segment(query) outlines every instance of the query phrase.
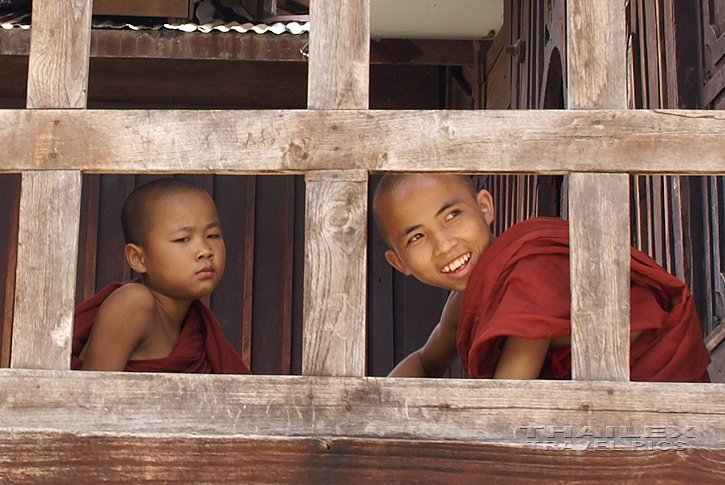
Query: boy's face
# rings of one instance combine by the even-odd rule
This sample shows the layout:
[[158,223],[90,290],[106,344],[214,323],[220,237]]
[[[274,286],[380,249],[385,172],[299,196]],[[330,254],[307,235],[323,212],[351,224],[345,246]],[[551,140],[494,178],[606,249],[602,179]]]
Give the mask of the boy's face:
[[136,271],[144,274],[144,282],[152,289],[171,298],[183,300],[193,300],[211,293],[222,276],[225,266],[225,248],[216,208],[208,196],[204,192],[190,191],[163,195],[150,202],[148,213],[152,216],[146,247],[138,248],[141,265]]
[[377,199],[375,208],[382,229],[392,249],[386,252],[386,258],[392,266],[407,275],[412,275],[426,284],[454,291],[464,291],[474,266],[493,240],[489,227],[493,219],[493,206],[491,194],[484,190],[475,197],[460,177],[450,175],[414,174],[405,177],[395,186]]

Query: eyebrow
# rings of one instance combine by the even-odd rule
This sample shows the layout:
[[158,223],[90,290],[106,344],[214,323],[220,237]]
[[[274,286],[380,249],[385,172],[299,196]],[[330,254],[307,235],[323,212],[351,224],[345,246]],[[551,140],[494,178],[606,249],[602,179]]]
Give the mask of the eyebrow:
[[[439,209],[435,215],[436,217],[440,215],[446,211],[451,207],[456,204],[460,202],[460,198],[452,198],[445,201],[441,208]],[[409,227],[405,229],[401,236],[401,239],[421,227],[421,224],[417,224]]]
[[[183,227],[178,227],[172,230],[172,232],[180,232],[192,230],[194,229],[194,226],[181,226]],[[221,225],[219,221],[215,221],[208,224],[204,227],[204,230],[207,230],[211,228],[221,227]]]

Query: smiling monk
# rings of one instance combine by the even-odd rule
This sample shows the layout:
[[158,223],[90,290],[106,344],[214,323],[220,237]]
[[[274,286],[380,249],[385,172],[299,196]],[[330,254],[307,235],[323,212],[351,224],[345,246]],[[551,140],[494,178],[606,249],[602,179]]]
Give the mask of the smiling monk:
[[[387,174],[381,181],[374,198],[374,210],[378,226],[390,248],[385,255],[388,262],[398,270],[425,283],[452,291],[440,321],[423,347],[407,357],[394,368],[390,376],[441,376],[457,356],[461,359],[464,371],[468,377],[523,379],[543,378],[570,379],[570,331],[569,244],[568,223],[560,219],[538,218],[517,224],[495,239],[489,229],[494,217],[493,198],[487,190],[475,192],[468,177],[456,175],[424,174]],[[665,381],[708,382],[709,355],[704,345],[692,298],[684,283],[669,274],[646,255],[631,248],[631,324],[630,378],[637,381]]]

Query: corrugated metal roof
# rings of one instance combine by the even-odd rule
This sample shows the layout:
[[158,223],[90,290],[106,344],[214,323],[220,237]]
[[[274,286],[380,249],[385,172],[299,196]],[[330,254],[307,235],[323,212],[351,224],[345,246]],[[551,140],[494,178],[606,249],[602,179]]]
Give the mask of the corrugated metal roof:
[[[176,23],[168,22],[151,22],[147,20],[143,22],[122,22],[115,20],[93,18],[93,25],[94,29],[161,30],[177,30],[185,32],[197,32],[206,33],[214,31],[246,33],[251,32],[259,34],[269,33],[276,34],[288,33],[294,35],[309,33],[309,21],[301,21],[293,20],[287,21],[281,20],[271,24],[246,22],[240,23],[236,21],[226,22],[219,20],[202,24],[190,21],[180,21]],[[29,12],[19,11],[11,11],[0,16],[0,27],[4,29],[18,28],[23,29],[29,29],[31,24]]]

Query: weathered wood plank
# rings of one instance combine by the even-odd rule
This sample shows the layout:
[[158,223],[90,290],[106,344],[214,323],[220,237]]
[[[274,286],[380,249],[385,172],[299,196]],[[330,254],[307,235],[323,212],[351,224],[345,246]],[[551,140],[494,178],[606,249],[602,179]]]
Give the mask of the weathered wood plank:
[[[53,171],[42,172],[31,169],[22,174],[13,330],[10,366],[17,368],[69,369],[75,287],[81,193],[81,173],[65,171],[54,165],[57,153],[48,156]],[[63,1],[39,0],[32,3],[33,32],[30,45],[26,107],[31,109],[52,108],[85,108],[87,100],[92,0]]]
[[0,171],[71,169],[102,173],[174,172],[221,173],[299,173],[306,170],[329,170],[355,168],[377,171],[531,172],[557,174],[572,171],[699,174],[708,173],[725,174],[725,113],[715,111],[627,110],[417,111],[350,111],[266,110],[262,111],[90,110],[0,110]]
[[[307,62],[307,58],[300,54],[300,49],[307,49],[308,39],[307,35],[295,35],[288,33],[273,35],[247,35],[234,32],[185,32],[177,30],[146,30],[134,31],[128,30],[94,29],[91,33],[90,57],[173,59],[264,61]],[[474,43],[469,40],[425,39],[377,39],[370,42],[370,64],[455,65],[469,65],[474,63]],[[0,56],[28,56],[30,39],[30,29],[2,29],[0,33]],[[490,39],[475,41],[482,58],[492,43]]]
[[173,484],[347,484],[402,484],[499,483],[536,484],[546,482],[635,484],[644,481],[661,484],[698,483],[723,483],[725,452],[721,450],[688,449],[684,450],[562,452],[556,449],[536,450],[526,447],[463,443],[319,438],[226,438],[198,436],[171,437],[80,435],[72,433],[18,432],[0,435],[0,466],[5,484],[30,484],[75,485],[103,483],[116,484],[156,483]]
[[370,21],[370,0],[314,0],[310,6],[309,62],[308,87],[308,109],[366,109],[369,105]]
[[626,60],[627,40],[625,18],[625,2],[603,2],[599,0],[567,0],[567,62],[568,66],[567,87],[568,108],[575,109],[610,108],[621,109],[627,107],[627,88]]
[[303,331],[302,373],[310,375],[361,376],[365,374],[366,265],[367,261],[366,231],[367,219],[367,172],[359,170],[349,170],[336,172],[306,172],[306,187],[305,264],[304,274]]
[[[345,171],[312,171],[305,174],[306,189],[305,216],[305,249],[303,318],[302,374],[313,375],[360,376],[365,374],[366,298],[367,171],[356,169],[351,157]],[[312,110],[367,109],[369,105],[370,41],[370,0],[314,0],[310,6],[311,25],[307,107]],[[334,153],[328,155],[331,160],[335,158]]]
[[93,13],[97,15],[126,16],[149,17],[168,17],[185,18],[189,16],[190,10],[190,4],[189,0],[156,0],[153,2],[142,0],[126,0],[123,2],[118,2],[111,0],[94,0]]
[[70,368],[70,355],[76,275],[81,193],[81,173],[76,171],[25,171],[22,175],[18,244],[11,359],[10,366],[16,368],[35,368],[66,369]]
[[572,173],[569,178],[569,189],[570,245],[571,251],[570,266],[572,297],[571,313],[572,319],[572,379],[629,380],[629,313],[630,309],[629,288],[630,272],[629,243],[629,180],[626,174],[594,174]]
[[[387,439],[455,440],[469,442],[492,442],[521,445],[550,435],[547,425],[559,430],[571,425],[574,436],[585,426],[593,426],[590,438],[602,437],[606,426],[614,427],[615,441],[630,445],[651,431],[644,428],[666,427],[667,439],[678,429],[693,426],[682,439],[690,446],[722,447],[725,424],[725,384],[702,384],[583,381],[498,381],[494,380],[353,378],[288,376],[220,376],[0,369],[0,432],[50,431],[71,432],[81,435],[98,433],[181,436],[190,434],[201,436],[335,437]],[[624,434],[621,426],[628,427],[631,437]],[[566,433],[558,433],[554,442],[564,438]]]
[[[570,173],[569,189],[572,305],[571,309],[572,361],[572,378],[577,379],[629,380],[629,180],[626,174],[588,174]],[[568,74],[567,105],[570,109],[627,109],[627,91],[625,3],[594,0],[568,0],[567,5],[568,18],[567,53]]]
[[27,99],[26,107],[31,108],[85,108],[87,96],[91,21],[91,0],[60,1],[54,0],[34,0],[32,6],[32,35],[30,48]]

